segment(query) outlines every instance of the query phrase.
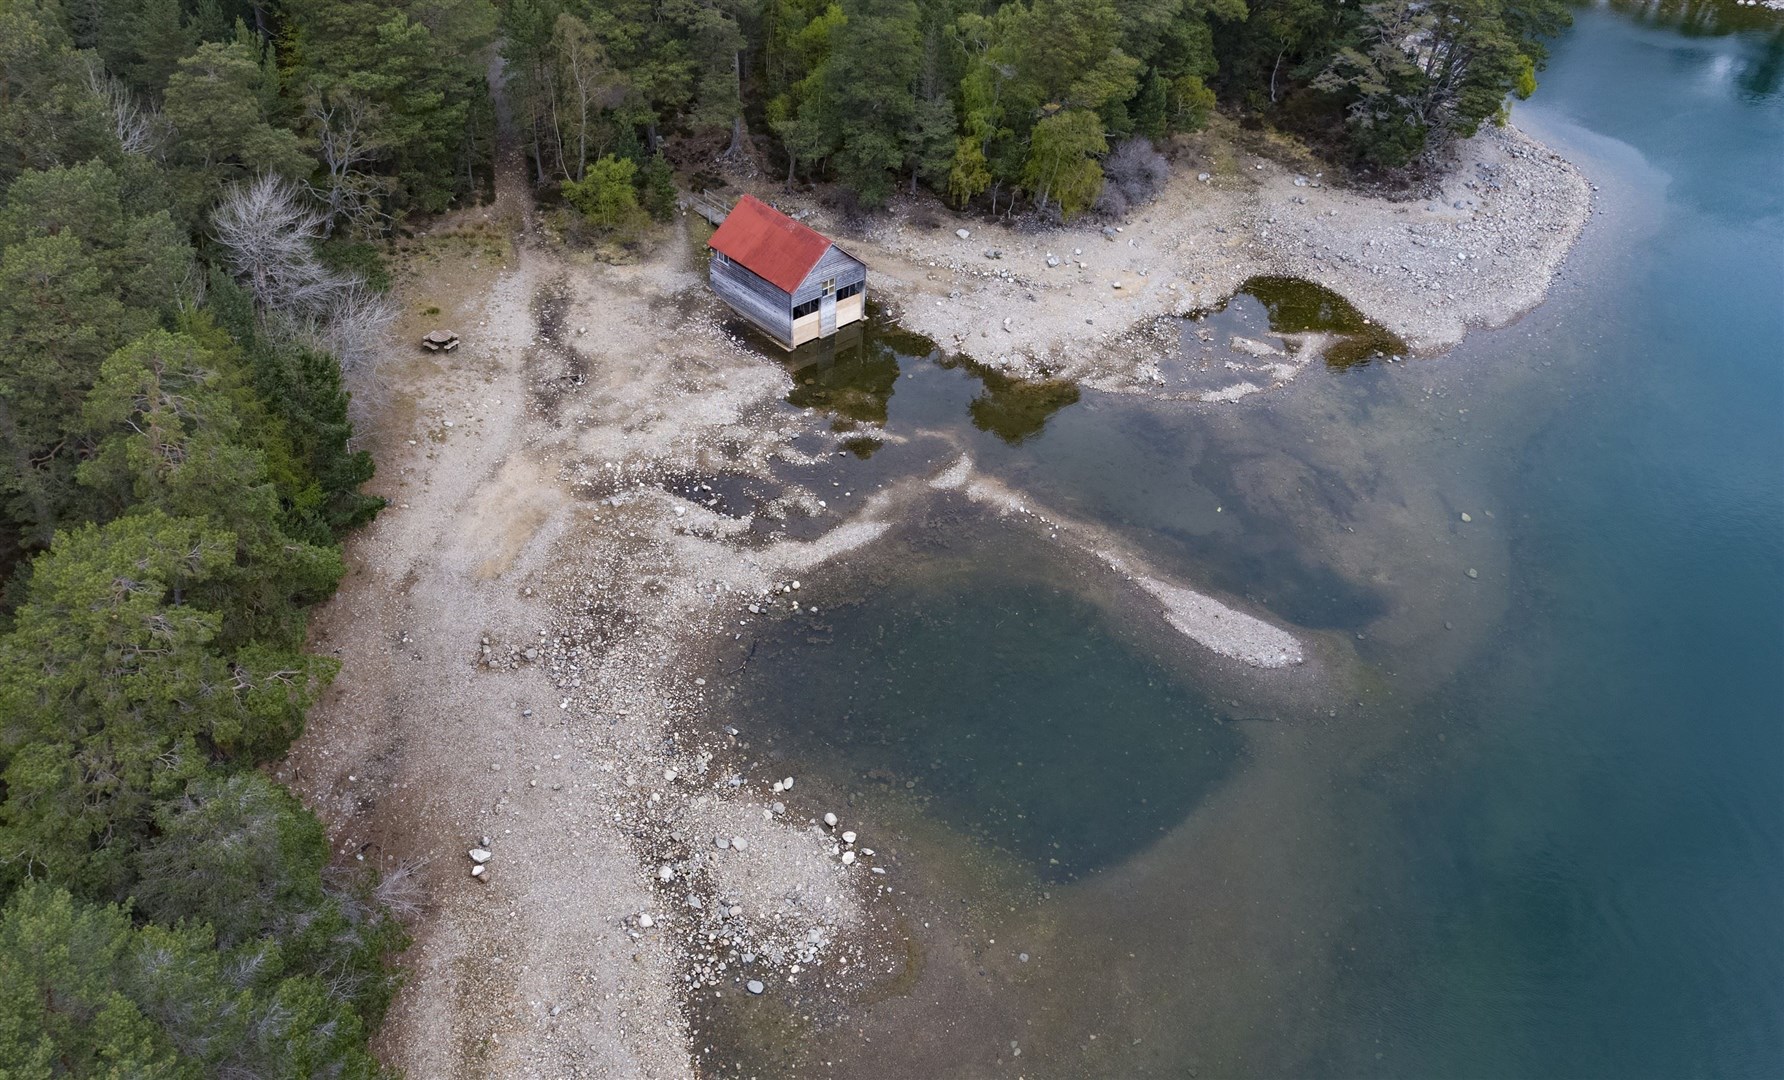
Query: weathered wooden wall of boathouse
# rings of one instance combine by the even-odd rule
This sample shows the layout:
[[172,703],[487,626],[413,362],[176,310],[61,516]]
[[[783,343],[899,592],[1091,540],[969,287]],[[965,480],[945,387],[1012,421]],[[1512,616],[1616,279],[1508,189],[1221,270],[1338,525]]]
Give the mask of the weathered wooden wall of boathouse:
[[774,285],[720,253],[715,252],[711,260],[709,278],[714,291],[730,306],[786,348],[793,346],[792,303],[788,295]]

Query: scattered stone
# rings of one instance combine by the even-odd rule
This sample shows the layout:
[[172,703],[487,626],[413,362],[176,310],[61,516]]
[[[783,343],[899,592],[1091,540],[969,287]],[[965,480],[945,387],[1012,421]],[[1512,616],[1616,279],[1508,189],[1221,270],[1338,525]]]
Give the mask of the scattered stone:
[[841,860],[844,865],[852,865],[856,860],[856,854],[852,851],[846,851],[841,855]]
[[857,834],[853,831],[845,831],[840,835],[845,844],[853,844],[857,838]]
[[1460,520],[1465,523],[1471,522],[1472,518],[1470,514],[1464,511],[1460,516]]
[[488,862],[492,856],[492,852],[483,848],[474,848],[468,851],[469,858],[475,863],[480,864]]
[[956,230],[956,236],[963,240],[969,238],[971,234],[969,229],[964,228],[960,228]]
[[[753,995],[759,995],[765,992],[765,986],[762,981],[753,979],[746,982],[747,991]],[[960,230],[964,234],[967,230]]]
[[838,816],[833,812],[826,812],[823,817],[824,824],[828,827],[833,828],[838,824]]
[[1205,184],[1210,183],[1212,178],[1210,173],[1206,172],[1200,172],[1197,176],[1198,181]]
[[672,881],[675,875],[674,868],[669,864],[665,863],[660,866],[658,874],[659,880],[665,883]]
[[719,849],[723,850],[730,846],[730,842],[728,838],[724,837],[717,837],[715,840],[715,846]]
[[1478,579],[1479,575],[1477,570],[1473,568],[1469,568],[1466,573],[1470,579]]
[[730,840],[730,844],[732,849],[740,852],[746,850],[748,845],[744,838],[733,836]]
[[1056,268],[1062,263],[1058,256],[1052,254],[1048,254],[1045,261],[1048,268]]
[[638,916],[638,925],[643,928],[648,929],[654,925],[654,919],[649,913],[643,913]]
[[476,864],[471,867],[470,874],[474,879],[484,880],[487,872],[487,867],[482,864]]
[[791,790],[794,785],[794,779],[790,776],[785,778],[781,781],[782,789],[785,790]]

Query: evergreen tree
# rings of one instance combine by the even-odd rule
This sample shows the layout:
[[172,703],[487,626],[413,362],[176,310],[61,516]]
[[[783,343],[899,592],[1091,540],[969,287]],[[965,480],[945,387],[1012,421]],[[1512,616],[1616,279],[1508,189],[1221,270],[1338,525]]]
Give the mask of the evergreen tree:
[[440,211],[469,186],[468,177],[478,149],[477,131],[487,104],[483,51],[495,34],[497,16],[489,0],[438,0],[390,5],[369,0],[288,0],[284,7],[292,42],[291,77],[298,91],[328,100],[344,94],[364,100],[376,122],[370,134],[387,150],[390,171],[398,180],[401,195],[425,211]]
[[0,512],[17,524],[27,545],[41,548],[80,498],[71,481],[82,445],[77,415],[108,353],[173,314],[174,302],[188,275],[191,254],[166,211],[128,206],[120,176],[97,160],[84,165],[26,173],[13,184],[0,215],[0,478]]
[[80,902],[62,889],[34,882],[16,892],[0,914],[0,1049],[8,1075],[30,1080],[72,1076],[193,1080],[221,1076],[259,1076],[287,1080],[323,1076],[352,1080],[372,1080],[385,1074],[364,1048],[365,1026],[316,976],[282,974],[278,955],[254,944],[229,952],[218,951],[209,928],[199,921],[174,926],[135,926],[124,908]]
[[335,668],[332,662],[250,643],[227,655],[214,648],[223,617],[186,601],[229,576],[237,541],[227,533],[153,510],[59,534],[49,551],[38,558],[13,629],[0,639],[0,775],[6,790],[0,806],[0,849],[10,853],[0,872],[8,878],[41,876],[78,886],[87,895],[117,897],[127,882],[131,846],[145,835],[151,801],[173,795],[206,768],[211,755],[261,757],[281,751],[301,727],[304,709]]
[[660,152],[645,161],[637,174],[638,199],[641,206],[658,222],[670,220],[676,208],[678,194],[672,168]]
[[268,172],[296,178],[306,177],[315,166],[293,131],[273,126],[264,112],[261,85],[264,73],[247,42],[201,44],[194,53],[181,59],[167,83],[164,111],[174,130],[175,160],[195,170],[203,180],[207,195],[230,181]]
[[83,409],[83,424],[95,442],[91,457],[78,468],[79,481],[101,493],[101,517],[156,510],[174,517],[203,522],[234,537],[236,558],[212,580],[194,586],[187,599],[223,616],[217,639],[223,648],[258,640],[292,646],[302,643],[302,607],[330,595],[344,570],[337,548],[307,544],[284,531],[280,501],[262,453],[242,423],[241,412],[258,412],[258,406],[223,356],[209,354],[193,338],[156,330],[109,357]]
[[51,0],[12,0],[0,6],[0,195],[22,172],[97,160],[115,161],[122,154],[103,100],[93,91],[91,61],[76,53]]
[[846,28],[832,45],[832,57],[812,107],[819,122],[835,135],[836,147],[832,158],[840,180],[854,190],[867,205],[879,205],[891,191],[894,173],[903,163],[917,113],[914,91],[918,73],[919,13],[914,0],[851,0],[842,6]]

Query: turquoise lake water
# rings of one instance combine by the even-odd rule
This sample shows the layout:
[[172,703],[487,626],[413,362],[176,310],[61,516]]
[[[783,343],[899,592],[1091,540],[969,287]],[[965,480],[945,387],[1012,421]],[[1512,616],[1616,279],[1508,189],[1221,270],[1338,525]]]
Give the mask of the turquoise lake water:
[[1784,1077],[1784,38],[1778,19],[1726,3],[1662,14],[1582,9],[1518,123],[1578,161],[1601,188],[1597,215],[1547,304],[1510,328],[1476,335],[1444,358],[1312,370],[1279,399],[1213,412],[1076,393],[1028,395],[892,337],[850,371],[814,367],[793,399],[885,435],[838,475],[852,489],[968,452],[987,474],[1117,536],[1156,565],[1338,640],[1373,674],[1369,687],[1295,719],[1215,692],[1107,606],[1079,595],[1045,543],[925,522],[899,571],[841,590],[825,624],[772,634],[742,677],[736,712],[836,791],[917,793],[928,820],[1025,868],[1035,895],[976,920],[957,975],[938,957],[908,1002],[857,1004],[843,1028],[880,1036],[870,1047],[825,1036],[821,1053],[732,1047],[739,1075],[772,1075],[777,1061],[823,1076]]

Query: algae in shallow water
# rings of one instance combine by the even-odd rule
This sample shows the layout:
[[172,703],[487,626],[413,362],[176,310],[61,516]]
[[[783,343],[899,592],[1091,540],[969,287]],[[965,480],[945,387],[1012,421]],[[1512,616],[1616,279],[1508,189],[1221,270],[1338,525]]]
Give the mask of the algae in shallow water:
[[[1213,308],[1191,315],[1185,322],[1186,330],[1216,330],[1225,333],[1290,335],[1312,333],[1330,334],[1335,338],[1321,355],[1328,368],[1342,370],[1406,351],[1405,342],[1369,320],[1338,293],[1307,280],[1283,276],[1259,276],[1246,280],[1228,300]],[[1185,347],[1207,346],[1214,338],[1204,336],[1194,340],[1186,336]]]

